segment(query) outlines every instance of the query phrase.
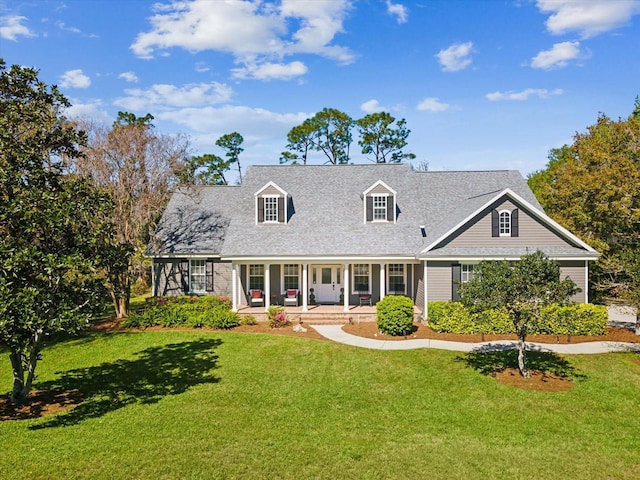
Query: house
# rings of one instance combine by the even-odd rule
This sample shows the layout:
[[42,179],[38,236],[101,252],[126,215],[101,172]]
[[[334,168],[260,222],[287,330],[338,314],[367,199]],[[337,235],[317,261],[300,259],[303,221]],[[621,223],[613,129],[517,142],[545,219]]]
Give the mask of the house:
[[458,299],[458,287],[472,277],[474,265],[483,260],[515,260],[538,249],[559,262],[563,277],[570,276],[582,290],[572,300],[588,302],[588,262],[599,257],[595,250],[546,215],[518,171],[414,171],[408,164],[374,164],[366,165],[278,166],[250,166],[240,186],[205,186],[180,189],[173,194],[146,253],[153,259],[153,295],[211,294],[231,296],[234,311],[252,304],[251,290],[265,309],[285,292],[294,289],[303,312],[313,303],[341,305],[345,312],[365,301],[374,304],[388,294],[409,295],[423,313],[429,301]]

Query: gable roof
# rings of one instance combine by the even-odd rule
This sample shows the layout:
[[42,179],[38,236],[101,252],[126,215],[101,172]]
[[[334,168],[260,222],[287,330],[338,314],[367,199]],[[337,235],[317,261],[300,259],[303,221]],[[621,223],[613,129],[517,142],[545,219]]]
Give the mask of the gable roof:
[[[493,204],[502,199],[507,198],[545,225],[573,246],[559,247],[545,247],[545,254],[557,256],[574,256],[579,255],[586,258],[597,258],[599,254],[591,247],[545,214],[541,209],[535,207],[508,187],[492,196],[488,195],[481,195],[462,203],[458,213],[462,214],[465,209],[469,211],[464,217],[458,216],[458,223],[453,225],[450,229],[434,240],[421,251],[417,258],[425,258],[432,251],[449,237],[469,223],[475,217]],[[519,257],[529,252],[528,247],[485,247],[481,249],[457,248],[439,248],[436,255],[449,257],[456,256],[467,256],[475,253],[484,257],[488,256],[503,257],[508,256]]]
[[[314,258],[355,259],[412,259],[493,200],[507,191],[547,222],[552,222],[545,214],[518,171],[491,171],[429,172],[413,171],[408,164],[370,164],[366,165],[305,165],[249,166],[241,185],[183,188],[174,194],[161,220],[154,239],[149,245],[148,254],[152,256],[208,255],[237,260],[264,259],[310,259]],[[287,224],[255,224],[255,194],[271,183],[289,195],[289,219]],[[363,221],[364,193],[376,184],[383,184],[396,193],[397,216],[396,223],[368,223]],[[563,234],[562,228],[554,222],[555,231]],[[422,237],[421,228],[424,224],[427,237]]]

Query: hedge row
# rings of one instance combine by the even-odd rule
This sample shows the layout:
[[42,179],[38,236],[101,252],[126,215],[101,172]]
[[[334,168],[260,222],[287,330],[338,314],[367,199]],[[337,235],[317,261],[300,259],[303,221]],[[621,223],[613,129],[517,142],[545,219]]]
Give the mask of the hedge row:
[[[501,309],[495,310],[488,310],[478,313],[472,313],[462,304],[458,302],[430,302],[428,306],[428,324],[434,331],[444,333],[475,334],[479,333],[488,334],[505,334],[515,332],[506,310]],[[578,335],[602,335],[607,333],[608,314],[605,306],[586,304],[574,304],[569,306],[551,305],[543,308],[540,321],[533,325],[529,333],[534,334]]]
[[122,324],[127,327],[144,328],[153,326],[172,327],[184,326],[196,328],[207,327],[222,329],[234,328],[240,324],[240,318],[236,313],[231,311],[231,302],[227,297],[209,296],[198,297],[194,296],[184,296],[180,297],[161,297],[153,300],[151,306],[138,313],[132,313]]

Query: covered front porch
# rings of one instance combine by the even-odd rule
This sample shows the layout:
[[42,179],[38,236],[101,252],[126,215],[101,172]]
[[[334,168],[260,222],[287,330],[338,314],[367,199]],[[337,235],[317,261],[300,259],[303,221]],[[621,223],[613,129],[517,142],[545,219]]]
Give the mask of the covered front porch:
[[249,308],[264,312],[272,305],[282,305],[296,313],[313,315],[321,313],[320,307],[328,307],[323,313],[343,313],[346,319],[350,315],[364,315],[368,306],[371,310],[371,314],[375,314],[375,304],[388,295],[405,295],[416,301],[422,273],[420,266],[410,259],[395,259],[385,262],[368,259],[368,263],[358,263],[364,259],[355,259],[349,262],[333,259],[329,262],[314,258],[308,263],[294,263],[294,259],[273,263],[231,259],[231,276],[232,306],[233,310],[241,313]]
[[[287,306],[283,307],[286,315],[291,323],[322,324],[338,324],[368,322],[376,322],[376,309],[375,305],[371,306],[350,306],[346,312],[342,305],[309,305],[305,312],[302,306]],[[238,310],[238,315],[251,315],[258,321],[264,321],[267,319],[264,307],[253,307],[246,305],[242,305]],[[418,306],[414,306],[414,318],[418,321],[422,316],[422,310]]]

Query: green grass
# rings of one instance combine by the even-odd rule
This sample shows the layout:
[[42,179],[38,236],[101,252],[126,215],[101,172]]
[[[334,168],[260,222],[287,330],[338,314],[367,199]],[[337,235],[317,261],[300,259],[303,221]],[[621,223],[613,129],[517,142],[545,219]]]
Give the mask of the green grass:
[[[402,351],[372,351],[308,339],[223,332],[158,331],[133,333],[92,334],[48,347],[38,368],[39,378],[34,388],[80,388],[88,398],[71,412],[38,420],[0,422],[0,473],[11,479],[68,478],[179,478],[183,479],[236,478],[295,479],[318,478],[410,479],[415,478],[638,478],[640,474],[640,367],[634,354],[552,357],[544,360],[575,376],[576,387],[565,393],[528,392],[500,385],[484,374],[488,361],[459,353],[430,350]],[[0,391],[10,390],[10,373],[5,351],[0,364]]]

